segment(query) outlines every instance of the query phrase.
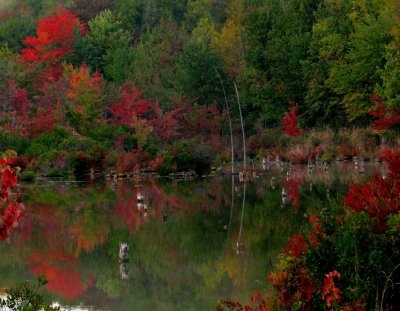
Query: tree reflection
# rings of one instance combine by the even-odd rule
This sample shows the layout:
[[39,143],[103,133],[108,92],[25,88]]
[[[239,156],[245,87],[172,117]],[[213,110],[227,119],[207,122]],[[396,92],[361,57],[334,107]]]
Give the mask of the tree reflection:
[[[327,201],[326,188],[330,189],[331,197],[347,189],[340,180],[348,180],[354,177],[341,176],[346,169],[324,171],[316,168],[311,175],[307,174],[307,168],[295,167],[288,181],[285,173],[274,172],[275,189],[270,187],[271,175],[242,183],[242,191],[236,191],[238,177],[205,179],[195,181],[165,181],[161,179],[119,180],[115,191],[110,190],[109,181],[87,185],[61,184],[34,184],[27,189],[26,204],[28,212],[10,239],[10,244],[0,244],[0,287],[14,284],[33,275],[44,273],[49,280],[47,290],[57,301],[75,304],[91,304],[104,309],[122,310],[135,308],[141,310],[159,309],[168,310],[211,309],[217,300],[223,297],[233,297],[243,299],[252,295],[258,279],[268,274],[270,266],[286,243],[289,235],[307,221],[302,215],[318,213]],[[130,249],[130,266],[119,266],[119,242],[128,242]],[[296,208],[280,209],[282,187],[286,188],[288,200]],[[234,209],[237,194],[242,194],[241,209]],[[144,199],[138,202],[139,191]],[[143,206],[147,205],[147,217]],[[310,191],[309,182],[314,185]]]

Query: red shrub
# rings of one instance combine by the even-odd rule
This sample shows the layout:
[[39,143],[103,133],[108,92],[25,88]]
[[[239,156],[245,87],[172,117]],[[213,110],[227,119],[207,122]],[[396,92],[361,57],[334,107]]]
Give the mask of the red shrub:
[[335,278],[337,281],[341,277],[340,273],[335,270],[330,272],[325,276],[324,281],[322,296],[322,299],[325,300],[328,307],[331,307],[332,303],[336,303],[336,302],[340,301],[341,297],[340,295],[341,291],[335,284]]
[[297,107],[292,107],[290,113],[286,112],[283,118],[281,123],[283,131],[285,135],[293,137],[298,137],[304,132],[298,128],[297,121],[297,117],[296,113],[297,111]]
[[254,294],[251,298],[251,305],[242,305],[239,301],[235,301],[228,299],[222,301],[221,304],[227,309],[222,309],[219,307],[217,307],[217,311],[221,310],[236,311],[268,311],[267,302],[266,300],[259,291],[260,290],[256,289]]
[[389,163],[390,175],[385,179],[376,175],[368,184],[364,184],[359,186],[353,185],[349,191],[345,198],[345,204],[357,212],[364,211],[376,222],[376,230],[380,232],[384,231],[386,227],[386,221],[389,215],[394,214],[399,212],[400,208],[400,152],[387,152],[383,155],[383,159]]
[[292,237],[288,237],[288,245],[284,250],[284,252],[290,255],[295,257],[299,257],[302,253],[308,249],[308,246],[302,234],[296,234]]
[[14,162],[11,158],[5,159],[0,159],[0,227],[0,241],[4,240],[11,234],[12,230],[18,226],[18,221],[23,215],[24,205],[19,202],[18,198],[12,196],[11,190],[18,184],[18,181],[15,170],[10,166],[14,164]]
[[389,129],[395,126],[400,124],[400,109],[396,108],[390,108],[386,107],[382,99],[378,98],[377,96],[373,96],[371,99],[372,102],[375,103],[375,108],[370,111],[370,115],[371,115],[379,119],[374,121],[373,128],[377,130],[382,130]]
[[299,203],[298,205],[299,199],[298,191],[299,189],[300,183],[301,182],[294,179],[287,179],[285,182],[285,187],[287,191],[288,195],[288,199],[294,209],[298,209],[299,207]]

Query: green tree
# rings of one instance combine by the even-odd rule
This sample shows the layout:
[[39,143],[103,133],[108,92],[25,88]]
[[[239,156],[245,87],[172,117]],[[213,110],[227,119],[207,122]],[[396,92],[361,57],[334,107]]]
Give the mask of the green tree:
[[379,72],[381,80],[376,87],[376,91],[380,97],[381,97],[385,100],[385,104],[392,108],[400,108],[400,2],[393,0],[388,0],[386,5],[382,8],[382,15],[394,22],[390,31],[391,36],[392,34],[392,39],[389,44],[385,48],[385,66]]
[[189,0],[187,4],[184,25],[185,28],[189,31],[193,30],[197,25],[201,19],[208,19],[218,26],[222,26],[226,19],[225,15],[225,11],[228,4],[228,0]]
[[127,73],[125,78],[135,83],[138,88],[142,90],[145,97],[157,99],[161,104],[169,106],[179,97],[175,87],[175,64],[179,56],[184,40],[184,36],[175,22],[163,21],[153,29],[145,32],[131,50],[129,56],[131,60],[131,65],[129,69],[124,71]]
[[356,16],[353,20],[354,28],[354,32],[350,38],[349,49],[346,53],[342,62],[337,65],[332,67],[328,78],[327,83],[336,94],[343,96],[342,103],[346,111],[349,121],[355,121],[362,122],[368,120],[369,110],[371,106],[370,99],[375,90],[375,85],[379,83],[380,77],[379,70],[384,67],[385,46],[389,43],[391,36],[389,32],[394,22],[379,15],[373,11],[368,12],[365,16],[359,17],[356,12],[357,6],[353,6],[352,13]]
[[[15,11],[15,16],[12,14],[0,21],[0,46],[6,45],[11,48],[14,52],[19,51],[23,47],[22,40],[27,36],[35,34],[36,25],[34,16],[29,12],[21,12]],[[1,15],[1,9],[0,12]]]
[[244,107],[249,111],[255,109],[268,126],[274,126],[287,109],[289,101],[302,102],[306,94],[306,84],[301,64],[307,58],[312,28],[314,21],[314,13],[318,8],[320,1],[302,0],[287,0],[282,2],[270,1],[250,1],[245,23],[246,33],[248,41],[247,56],[249,65],[241,79],[242,89],[246,90],[243,95]]
[[307,92],[302,112],[307,124],[311,126],[338,126],[346,124],[346,118],[343,106],[341,104],[341,96],[338,96],[329,86],[326,82],[333,67],[342,62],[349,45],[349,37],[353,29],[351,21],[348,17],[351,7],[350,1],[340,0],[324,1],[316,13],[316,21],[313,26],[312,30],[312,34],[308,57],[302,64],[304,75],[307,82]]
[[[118,21],[110,10],[105,10],[88,22],[88,35],[79,37],[75,47],[75,52],[71,59],[74,63],[79,65],[83,63],[91,67],[93,71],[97,69],[101,73],[103,73],[108,80],[120,80],[122,75],[120,71],[124,69],[127,64],[121,60],[121,56],[124,52],[129,53],[130,33],[123,29],[121,22]],[[116,66],[117,70],[107,70],[107,66]],[[129,62],[129,57],[124,60]]]
[[177,74],[178,90],[180,91],[191,100],[200,104],[210,104],[218,102],[223,95],[221,84],[216,73],[215,68],[224,78],[225,74],[222,57],[216,51],[211,48],[211,35],[214,33],[213,26],[208,24],[208,20],[201,20],[197,28],[193,32],[192,39],[184,46],[182,54],[177,63]]

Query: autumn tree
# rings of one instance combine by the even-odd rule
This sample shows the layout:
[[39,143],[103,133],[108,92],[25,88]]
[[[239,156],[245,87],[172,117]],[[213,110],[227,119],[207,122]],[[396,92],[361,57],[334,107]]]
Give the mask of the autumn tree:
[[28,98],[28,93],[24,88],[20,88],[13,80],[9,80],[6,91],[0,94],[1,101],[0,110],[0,115],[3,120],[1,127],[2,129],[7,130],[15,134],[25,136],[28,134],[29,122],[30,122],[29,115],[31,104]]
[[28,62],[45,63],[53,64],[71,53],[72,51],[74,40],[74,35],[76,28],[83,33],[83,27],[80,25],[79,20],[75,15],[67,11],[61,7],[58,7],[56,13],[54,14],[39,20],[36,32],[37,36],[27,36],[23,41],[24,44],[29,46],[21,50],[23,59]]
[[75,41],[75,36],[76,32],[84,33],[84,27],[80,23],[77,17],[60,6],[58,6],[53,14],[39,20],[36,32],[36,36],[28,36],[22,41],[27,47],[21,50],[22,59],[28,64],[32,64],[32,66],[28,66],[28,70],[39,77],[39,83],[37,87],[44,83],[56,81],[62,74],[62,70],[61,61],[71,54],[73,50],[73,45]]
[[373,128],[377,130],[385,130],[394,128],[400,124],[400,107],[391,107],[384,102],[384,100],[374,95],[371,99],[371,102],[376,105],[370,111],[370,115],[376,118],[373,124]]
[[67,116],[73,127],[80,132],[84,133],[96,123],[102,120],[102,116],[105,111],[104,102],[104,96],[103,91],[105,86],[105,82],[101,74],[97,71],[92,74],[87,66],[83,65],[78,68],[75,68],[69,64],[64,68],[64,77],[68,86],[66,91],[67,99]]
[[297,113],[297,107],[292,107],[290,111],[290,113],[286,112],[282,120],[282,129],[284,134],[291,137],[297,137],[301,135],[303,131],[298,128],[297,116],[296,111]]
[[237,80],[239,76],[243,73],[246,64],[245,57],[246,53],[245,30],[243,23],[244,13],[245,13],[244,6],[245,4],[243,0],[230,0],[226,10],[226,21],[219,32],[214,32],[211,42],[211,47],[219,52],[226,65],[227,70],[231,78]]

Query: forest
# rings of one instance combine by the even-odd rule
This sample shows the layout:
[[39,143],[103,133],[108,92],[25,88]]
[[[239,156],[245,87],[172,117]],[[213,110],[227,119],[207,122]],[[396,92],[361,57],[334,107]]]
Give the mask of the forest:
[[239,112],[234,87],[236,83],[242,108],[249,158],[280,157],[295,162],[306,162],[309,158],[318,156],[327,161],[352,157],[379,158],[379,150],[398,145],[400,94],[400,3],[395,0],[374,1],[344,0],[195,0],[187,1],[143,0],[63,0],[6,0],[0,7],[0,150],[13,149],[19,154],[18,161],[28,179],[36,175],[72,177],[89,171],[109,169],[121,172],[144,170],[156,171],[161,175],[176,171],[194,171],[199,174],[230,159],[230,146],[228,120],[232,120],[236,160],[242,160]]

